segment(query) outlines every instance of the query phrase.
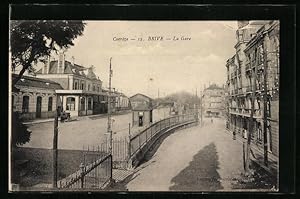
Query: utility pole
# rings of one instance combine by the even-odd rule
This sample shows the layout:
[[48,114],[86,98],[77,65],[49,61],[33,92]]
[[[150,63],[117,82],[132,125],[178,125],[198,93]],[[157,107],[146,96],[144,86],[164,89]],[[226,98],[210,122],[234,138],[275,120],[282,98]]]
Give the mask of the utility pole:
[[202,91],[200,91],[200,123],[202,127],[202,119],[203,121],[202,116],[203,118],[202,114],[203,116],[202,109],[203,111],[202,102],[202,94],[203,96]]
[[[251,105],[250,120],[250,124],[248,133],[247,138],[247,143],[246,158],[246,162],[245,169],[246,173],[249,172],[250,168],[249,169],[250,163],[250,153],[251,147],[250,149],[251,143],[251,139],[254,128],[254,113],[255,109],[254,105],[256,93],[256,84],[257,66],[257,54],[258,56],[257,50],[255,56],[256,58],[254,68],[254,77],[253,79],[254,85],[252,85],[252,81],[250,77],[250,86],[252,91],[251,100]],[[252,61],[253,57],[250,57],[250,66],[252,69]],[[251,72],[253,72],[252,70],[251,68]]]
[[196,117],[197,123],[198,125],[199,118],[198,105],[199,102],[198,101],[197,88],[196,89]]
[[53,188],[57,188],[57,173],[58,169],[57,168],[58,162],[57,162],[58,160],[57,155],[58,157],[58,152],[57,148],[58,144],[58,117],[60,113],[60,111],[57,107],[54,122],[54,128],[53,145],[53,171],[52,182],[52,186]]
[[267,108],[268,102],[267,104],[268,99],[267,92],[268,88],[267,87],[267,72],[268,68],[267,64],[268,64],[267,60],[267,56],[266,52],[264,48],[264,46],[262,43],[263,61],[263,66],[264,84],[263,82],[264,87],[263,90],[264,110],[263,117],[264,115],[264,136],[263,140],[264,144],[264,162],[265,166],[268,166],[268,149],[267,130],[268,126],[267,122],[268,118],[267,112]]
[[108,100],[108,118],[107,133],[109,137],[109,141],[108,139],[109,145],[109,151],[112,155],[112,134],[111,123],[112,125],[111,116],[111,86],[112,70],[111,63],[112,57],[110,58],[109,75],[109,83]]

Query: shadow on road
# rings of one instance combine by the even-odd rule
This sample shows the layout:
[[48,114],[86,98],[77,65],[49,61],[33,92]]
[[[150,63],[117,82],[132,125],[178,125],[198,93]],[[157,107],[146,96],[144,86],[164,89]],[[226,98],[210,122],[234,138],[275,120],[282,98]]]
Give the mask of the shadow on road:
[[165,139],[171,135],[175,133],[181,133],[178,131],[185,129],[185,128],[189,128],[189,129],[193,127],[194,126],[189,126],[191,127],[179,128],[175,129],[168,132],[160,136],[153,144],[145,155],[143,159],[144,160],[141,160],[138,166],[140,166],[147,162],[155,156],[155,154]]
[[168,189],[178,191],[213,191],[223,189],[220,182],[220,176],[217,170],[219,167],[218,155],[217,153],[215,144],[211,143],[202,149],[194,156],[192,161],[190,162],[189,166],[182,170],[178,175],[174,177],[171,182],[175,184]]

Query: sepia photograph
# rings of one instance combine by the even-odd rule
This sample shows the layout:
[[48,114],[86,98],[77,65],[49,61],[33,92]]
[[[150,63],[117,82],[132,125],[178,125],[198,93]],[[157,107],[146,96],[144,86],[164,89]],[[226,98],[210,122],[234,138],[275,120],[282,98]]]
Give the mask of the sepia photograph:
[[80,191],[105,192],[156,192],[160,191],[177,192],[279,192],[279,132],[280,20],[198,20],[170,21],[157,20],[9,20],[9,103],[10,107],[9,156],[9,192],[36,191],[73,192]]

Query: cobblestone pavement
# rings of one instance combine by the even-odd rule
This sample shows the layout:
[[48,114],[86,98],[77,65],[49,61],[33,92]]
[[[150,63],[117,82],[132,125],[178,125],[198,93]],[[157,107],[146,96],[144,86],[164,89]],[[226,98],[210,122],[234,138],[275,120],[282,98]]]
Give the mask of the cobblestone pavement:
[[132,180],[128,179],[127,184],[123,186],[130,191],[219,191],[231,190],[233,184],[243,171],[242,150],[242,145],[238,142],[234,140],[224,132],[224,120],[215,118],[213,123],[206,119],[203,127],[197,126],[175,132],[166,138],[148,162],[141,164],[136,173],[130,177]]

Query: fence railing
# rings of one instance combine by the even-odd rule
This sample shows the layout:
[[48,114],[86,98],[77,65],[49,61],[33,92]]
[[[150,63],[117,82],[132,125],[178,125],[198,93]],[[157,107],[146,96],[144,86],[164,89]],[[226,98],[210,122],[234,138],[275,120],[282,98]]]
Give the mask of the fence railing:
[[[79,167],[79,168],[76,172],[65,178],[59,181],[58,181],[57,185],[59,189],[85,189],[83,188],[92,189],[97,189],[101,188],[112,179],[112,156],[111,154],[99,155],[99,153],[95,151],[93,153],[92,151],[86,154],[85,153],[84,161]],[[85,164],[85,160],[89,162],[90,163]],[[91,157],[87,157],[86,155],[90,156]]]
[[130,138],[129,145],[129,149],[128,154],[129,152],[129,157],[131,157],[140,150],[143,146],[147,144],[147,142],[151,140],[156,134],[165,129],[169,128],[178,124],[183,123],[190,121],[196,120],[196,115],[197,114],[193,113],[192,114],[180,115],[164,119],[153,124],[136,135]]

